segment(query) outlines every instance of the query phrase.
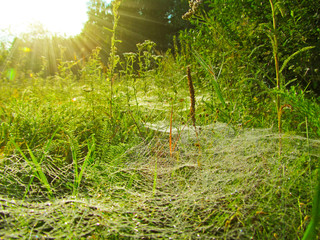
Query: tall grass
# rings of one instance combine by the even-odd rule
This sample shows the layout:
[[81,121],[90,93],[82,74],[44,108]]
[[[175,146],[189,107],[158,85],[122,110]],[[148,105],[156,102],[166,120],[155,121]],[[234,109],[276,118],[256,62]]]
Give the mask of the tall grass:
[[218,80],[214,71],[204,60],[197,51],[193,51],[193,53],[195,57],[202,67],[212,76],[212,80],[211,83],[214,88],[215,92],[217,95],[220,101],[225,108],[226,106],[226,104],[219,85],[217,80]]
[[[74,175],[73,190],[72,195],[76,197],[77,196],[78,196],[80,185],[83,175],[91,160],[92,163],[92,153],[94,152],[95,144],[95,139],[93,135],[91,141],[88,142],[88,151],[83,162],[81,168],[79,165],[77,155],[78,155],[76,147],[73,142],[72,144],[71,142],[71,147],[73,163]],[[79,169],[81,169],[80,171],[79,173]]]
[[113,97],[113,92],[114,72],[116,67],[119,62],[119,56],[116,55],[116,43],[118,43],[122,41],[116,39],[116,32],[118,24],[120,17],[118,10],[121,4],[122,0],[113,0],[111,4],[113,6],[112,10],[114,18],[113,21],[113,28],[114,29],[110,30],[107,28],[106,29],[110,31],[112,32],[111,43],[110,55],[109,62],[109,71],[110,91],[110,115],[111,119],[113,115],[112,113]]
[[[318,179],[317,186],[315,190],[315,194],[313,199],[312,210],[312,217],[310,223],[309,223],[305,232],[303,236],[302,240],[313,240],[318,239],[317,236],[318,236],[320,221],[320,174],[318,174]],[[318,169],[318,173],[320,170],[320,166]]]
[[273,50],[273,54],[275,67],[276,78],[276,86],[277,90],[276,97],[276,104],[278,120],[279,142],[279,157],[281,154],[281,118],[283,106],[281,104],[280,94],[280,90],[285,86],[291,82],[285,83],[283,79],[285,77],[280,74],[285,68],[291,59],[292,59],[297,55],[303,52],[314,48],[313,46],[305,47],[297,51],[289,56],[283,63],[280,70],[279,53],[279,47],[277,19],[277,14],[279,11],[283,17],[286,14],[282,7],[282,5],[280,1],[273,0],[269,0],[270,5],[272,14],[272,23],[273,29],[271,32],[267,32],[267,34],[270,38]]
[[33,172],[33,176],[31,176],[30,180],[26,188],[26,190],[23,199],[27,196],[30,187],[33,182],[35,176],[38,179],[47,190],[49,199],[53,199],[53,190],[41,166],[42,163],[44,159],[54,137],[59,129],[57,129],[53,134],[49,141],[47,143],[43,153],[42,154],[41,159],[37,159],[30,148],[29,147],[27,143],[26,144],[28,152],[30,156],[31,160],[26,155],[21,149],[16,142],[12,140],[12,143],[20,153],[31,168]]

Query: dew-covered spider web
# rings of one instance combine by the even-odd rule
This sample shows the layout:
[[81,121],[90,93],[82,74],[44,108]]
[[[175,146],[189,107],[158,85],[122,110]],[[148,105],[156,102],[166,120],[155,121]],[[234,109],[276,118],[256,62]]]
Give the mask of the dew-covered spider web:
[[114,155],[115,159],[106,161],[102,159],[86,170],[79,196],[75,199],[69,195],[60,194],[59,190],[68,192],[58,184],[72,180],[71,168],[59,168],[53,161],[47,165],[45,173],[55,179],[55,199],[51,201],[41,199],[43,189],[40,184],[31,188],[29,197],[23,200],[4,188],[20,190],[26,181],[24,177],[30,170],[26,164],[15,155],[1,161],[1,192],[7,193],[0,197],[0,237],[6,239],[38,238],[43,239],[82,238],[97,239],[261,239],[265,236],[276,236],[284,240],[287,234],[294,234],[306,225],[305,216],[310,213],[314,184],[313,170],[317,167],[316,161],[319,157],[319,141],[295,135],[282,135],[282,153],[279,157],[279,134],[271,129],[234,129],[226,124],[220,123],[197,127],[197,135],[193,126],[174,126],[172,131],[171,153],[169,141],[170,131],[169,124],[164,122],[145,125],[146,130],[155,132],[153,137]]

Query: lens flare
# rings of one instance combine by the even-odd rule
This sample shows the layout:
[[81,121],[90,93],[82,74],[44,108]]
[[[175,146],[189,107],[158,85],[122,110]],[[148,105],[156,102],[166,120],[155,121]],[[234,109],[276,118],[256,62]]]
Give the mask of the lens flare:
[[25,47],[21,49],[22,51],[27,53],[32,51],[31,50],[31,49],[27,47]]
[[7,75],[7,79],[12,80],[14,80],[16,75],[16,70],[14,68],[10,68],[9,70],[8,68]]

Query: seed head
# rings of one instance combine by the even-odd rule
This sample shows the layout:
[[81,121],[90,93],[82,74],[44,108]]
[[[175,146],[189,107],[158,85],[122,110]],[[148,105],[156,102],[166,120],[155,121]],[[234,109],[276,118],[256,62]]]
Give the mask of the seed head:
[[185,20],[188,20],[190,18],[195,14],[196,14],[197,11],[199,7],[202,3],[203,0],[189,0],[189,8],[190,6],[189,10],[181,17]]

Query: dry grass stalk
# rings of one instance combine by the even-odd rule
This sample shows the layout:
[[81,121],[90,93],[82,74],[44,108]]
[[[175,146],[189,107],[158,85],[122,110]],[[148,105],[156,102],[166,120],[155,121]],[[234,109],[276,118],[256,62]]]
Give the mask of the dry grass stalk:
[[[195,109],[195,95],[193,83],[191,75],[191,71],[190,66],[188,66],[187,70],[188,86],[189,84],[190,100],[191,101],[190,108],[190,113],[192,122],[195,129],[195,132],[198,139],[198,135],[196,127]],[[201,147],[199,142],[194,145],[198,146],[199,150],[199,155],[201,152]],[[198,166],[201,167],[201,163],[200,163],[199,159],[197,159],[198,163]]]
[[284,109],[290,109],[292,112],[293,107],[289,104],[285,104],[281,106],[279,111],[278,114],[278,122],[279,138],[279,156],[281,156],[282,148],[282,139],[281,135],[282,131],[281,126],[281,122],[282,114]]
[[191,76],[191,71],[190,66],[188,66],[187,70],[188,86],[189,84],[190,98],[191,102],[190,109],[190,113],[192,121],[194,127],[196,127],[195,110],[195,95],[194,91],[193,82]]
[[172,156],[173,151],[172,146],[172,123],[173,107],[173,105],[171,109],[170,122],[170,128],[169,141],[170,153],[171,158]]
[[170,156],[172,157],[176,146],[178,141],[179,141],[181,134],[181,133],[185,128],[187,126],[188,122],[186,123],[182,129],[182,130],[178,135],[173,145],[172,139],[173,141],[172,129],[173,113],[173,107],[172,105],[170,119],[170,123],[169,140]]

